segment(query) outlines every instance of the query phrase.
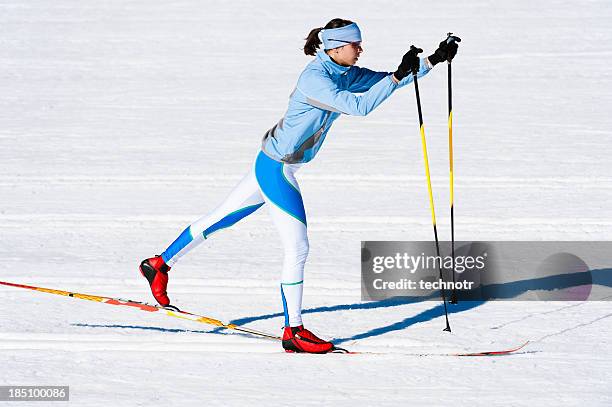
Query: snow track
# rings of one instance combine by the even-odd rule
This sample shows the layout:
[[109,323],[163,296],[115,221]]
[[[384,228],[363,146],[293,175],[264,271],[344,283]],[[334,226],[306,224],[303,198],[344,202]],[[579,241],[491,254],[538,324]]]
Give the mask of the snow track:
[[[17,332],[13,333],[1,333],[0,338],[0,350],[4,351],[17,350],[39,350],[77,352],[99,352],[114,351],[154,353],[159,352],[215,352],[238,353],[278,353],[278,344],[274,342],[251,338],[239,338],[231,337],[236,335],[196,335],[207,331],[191,331],[185,330],[186,335],[175,339],[169,343],[163,336],[159,336],[157,340],[143,340],[142,336],[133,336],[129,337],[112,335],[94,334],[87,335],[83,334],[72,335],[64,334],[46,334]],[[114,325],[101,326],[82,324],[77,324],[76,327],[89,328],[95,332],[96,328],[145,330],[150,328],[145,327]],[[167,332],[179,332],[183,330],[174,330],[168,329]]]

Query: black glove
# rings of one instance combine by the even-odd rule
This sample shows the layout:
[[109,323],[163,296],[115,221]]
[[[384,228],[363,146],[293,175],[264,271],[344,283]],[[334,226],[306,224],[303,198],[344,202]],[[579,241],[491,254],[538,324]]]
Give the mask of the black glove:
[[400,81],[406,77],[410,73],[418,73],[420,66],[420,60],[417,54],[423,52],[423,50],[414,46],[411,46],[410,50],[403,56],[402,61],[395,72],[393,74],[398,81]]
[[451,61],[457,53],[458,45],[457,43],[461,41],[460,37],[449,35],[445,40],[440,43],[438,49],[432,55],[428,57],[429,62],[435,66],[437,63],[445,61]]

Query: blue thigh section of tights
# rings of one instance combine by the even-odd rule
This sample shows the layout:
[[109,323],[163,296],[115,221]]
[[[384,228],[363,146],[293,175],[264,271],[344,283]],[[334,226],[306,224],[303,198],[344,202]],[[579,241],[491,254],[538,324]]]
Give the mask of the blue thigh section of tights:
[[[256,160],[255,167],[255,175],[262,192],[269,198],[272,203],[291,216],[306,225],[306,216],[303,202],[301,194],[298,189],[289,182],[286,178],[283,171],[284,163],[276,161],[260,152]],[[233,225],[256,210],[264,204],[260,203],[236,210],[209,227],[203,233],[203,237],[206,238],[218,230],[229,227]],[[175,256],[194,240],[189,226],[181,234],[166,250],[162,255],[163,260],[167,262]]]
[[256,159],[255,172],[257,181],[263,193],[277,206],[288,214],[306,225],[306,216],[303,202],[301,194],[286,178],[283,171],[284,163],[276,161],[266,155],[261,151]]

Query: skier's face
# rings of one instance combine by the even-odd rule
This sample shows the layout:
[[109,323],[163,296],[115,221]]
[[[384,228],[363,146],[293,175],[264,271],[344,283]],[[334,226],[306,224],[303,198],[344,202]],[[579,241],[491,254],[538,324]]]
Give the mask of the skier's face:
[[357,62],[360,55],[363,51],[363,49],[360,42],[354,42],[344,46],[330,50],[328,53],[333,59],[337,63],[343,66],[352,66]]

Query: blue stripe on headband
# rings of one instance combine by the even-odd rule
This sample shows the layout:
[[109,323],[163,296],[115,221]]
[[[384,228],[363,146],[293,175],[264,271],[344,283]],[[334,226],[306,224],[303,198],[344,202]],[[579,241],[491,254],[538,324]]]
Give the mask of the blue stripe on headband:
[[362,40],[360,30],[356,23],[352,23],[343,27],[332,29],[324,29],[320,31],[320,37],[323,43],[325,50],[341,47],[353,42],[361,42]]

